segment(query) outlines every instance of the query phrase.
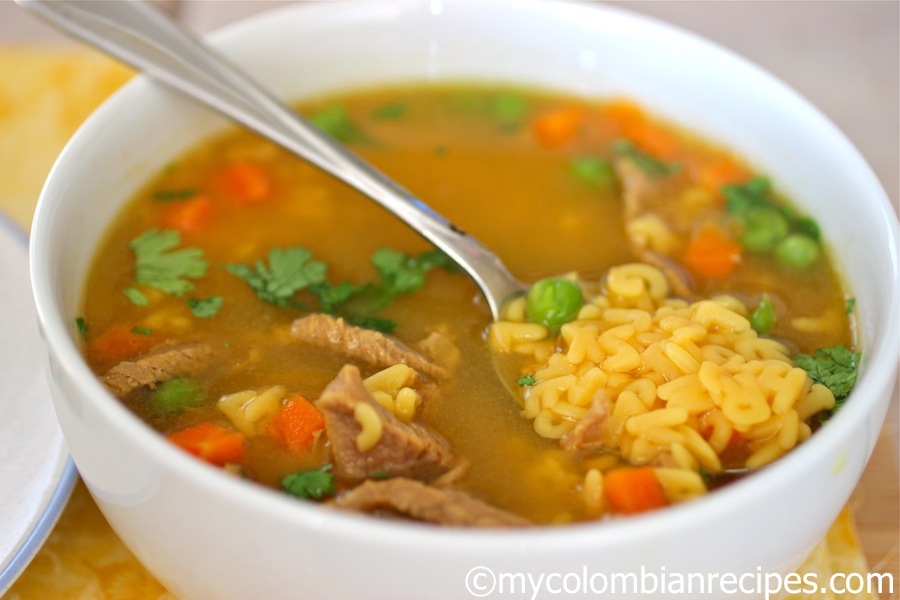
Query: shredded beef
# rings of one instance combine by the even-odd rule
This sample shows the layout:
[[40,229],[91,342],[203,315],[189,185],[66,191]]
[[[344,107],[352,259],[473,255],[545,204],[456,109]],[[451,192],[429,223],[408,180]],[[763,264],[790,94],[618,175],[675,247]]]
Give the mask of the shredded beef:
[[418,481],[405,478],[396,478],[384,480],[369,480],[338,497],[334,505],[341,508],[379,515],[398,516],[429,523],[452,526],[470,526],[493,527],[527,526],[527,520],[487,504],[460,490],[433,487]]
[[[443,439],[420,424],[403,422],[375,400],[371,393],[365,388],[358,368],[352,365],[346,365],[322,393],[316,404],[325,415],[326,431],[332,450],[336,476],[352,480],[361,480],[374,475],[402,476],[431,481],[441,476],[456,465],[456,461],[448,445]],[[362,403],[368,404],[374,409],[382,424],[382,433],[378,442],[371,448],[363,453],[358,450],[356,439],[362,428],[354,417],[356,406]]]
[[[652,199],[664,193],[666,178],[653,179],[645,173],[629,157],[615,160],[615,168],[622,185],[622,196],[626,229],[629,223],[646,213],[653,211]],[[632,249],[642,262],[655,266],[662,271],[667,280],[672,291],[680,297],[689,298],[695,295],[693,278],[679,263],[670,257],[647,247],[646,243],[631,238]]]
[[443,378],[449,373],[445,367],[434,362],[423,354],[380,332],[347,324],[343,319],[324,314],[312,314],[296,320],[292,326],[292,335],[301,341],[379,368],[384,368],[401,363],[409,366],[424,376]]
[[607,394],[602,390],[598,390],[594,395],[591,405],[587,412],[579,421],[573,430],[561,440],[561,446],[566,450],[576,455],[585,456],[604,450],[610,431],[609,417],[610,413],[610,404]]
[[149,354],[138,359],[122,361],[108,370],[100,379],[109,390],[122,399],[138,388],[145,386],[155,387],[159,383],[178,377],[196,375],[208,365],[214,353],[209,346],[201,344],[186,344],[174,346],[165,346],[154,350]]

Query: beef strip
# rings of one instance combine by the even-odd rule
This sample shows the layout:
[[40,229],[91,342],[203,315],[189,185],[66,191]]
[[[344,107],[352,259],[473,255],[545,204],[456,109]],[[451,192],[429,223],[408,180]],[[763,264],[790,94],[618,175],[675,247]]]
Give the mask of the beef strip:
[[648,249],[644,249],[638,252],[641,261],[657,268],[662,272],[669,284],[671,290],[675,295],[686,299],[695,297],[694,284],[693,278],[682,265],[672,258],[661,253]]
[[[332,449],[335,474],[342,478],[353,480],[362,480],[374,475],[386,474],[432,481],[455,467],[457,462],[448,445],[443,439],[420,424],[403,422],[375,400],[371,393],[365,388],[358,368],[352,365],[345,365],[338,375],[323,391],[316,404],[325,416],[326,433]],[[374,409],[382,424],[382,433],[378,442],[371,448],[363,453],[358,450],[356,439],[362,428],[354,416],[356,408],[361,403],[367,404]]]
[[421,374],[431,377],[445,378],[449,372],[445,367],[436,363],[421,353],[408,347],[400,342],[379,332],[347,324],[343,319],[324,314],[312,314],[295,320],[292,326],[293,336],[305,343],[334,352],[355,360],[359,360],[379,368],[384,368],[401,363],[409,366]]
[[583,417],[579,420],[574,429],[561,440],[562,448],[579,456],[586,456],[597,453],[606,448],[610,427],[609,418],[611,409],[608,395],[603,390],[599,390],[594,394],[590,407]]
[[473,497],[465,492],[458,490],[433,487],[418,481],[405,478],[396,478],[384,480],[369,480],[338,497],[334,504],[340,508],[379,515],[394,515],[429,523],[452,526],[506,527],[530,525],[528,521],[518,516],[501,510]]
[[203,344],[185,344],[158,347],[139,359],[122,361],[108,370],[100,379],[109,390],[118,397],[123,398],[138,388],[145,386],[154,387],[158,384],[177,377],[196,375],[208,365],[213,354],[212,348]]
[[[653,197],[661,194],[666,182],[665,178],[652,178],[644,172],[629,158],[622,158],[615,161],[614,165],[622,186],[623,213],[626,226],[632,221],[652,210],[651,201]],[[630,237],[632,249],[642,262],[655,266],[662,271],[668,282],[671,290],[677,295],[684,298],[690,298],[695,295],[693,278],[677,261],[648,247],[644,244]]]

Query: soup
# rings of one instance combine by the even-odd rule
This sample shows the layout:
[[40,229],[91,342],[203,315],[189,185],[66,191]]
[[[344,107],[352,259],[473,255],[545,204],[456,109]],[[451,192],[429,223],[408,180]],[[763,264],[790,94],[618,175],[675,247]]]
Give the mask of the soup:
[[130,203],[106,236],[88,277],[80,327],[86,359],[100,378],[133,412],[177,446],[235,476],[321,504],[388,517],[455,525],[508,526],[575,522],[642,512],[689,500],[775,460],[814,433],[850,390],[859,354],[853,351],[852,304],[829,261],[815,223],[792,209],[767,180],[725,150],[657,120],[627,100],[596,102],[541,91],[461,85],[366,90],[303,105],[302,113],[496,252],[519,279],[535,284],[527,297],[511,300],[495,324],[475,284],[398,220],[332,178],[249,133],[231,130],[172,162]]

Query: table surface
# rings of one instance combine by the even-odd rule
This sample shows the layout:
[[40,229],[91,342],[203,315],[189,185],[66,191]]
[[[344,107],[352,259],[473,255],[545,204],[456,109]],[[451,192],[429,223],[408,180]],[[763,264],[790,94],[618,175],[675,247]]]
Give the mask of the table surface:
[[[751,59],[788,83],[818,106],[856,145],[881,180],[897,212],[900,205],[900,1],[731,2],[684,2],[678,1],[610,2],[681,26],[698,33]],[[898,491],[900,423],[898,416],[898,391],[895,387],[891,411],[874,454],[851,503],[862,543],[870,568],[899,575],[898,556],[900,549],[900,495]],[[163,0],[159,2],[194,30],[205,32],[249,14],[285,3],[265,0],[241,1],[193,1]],[[57,46],[70,43],[7,0],[0,0],[0,49],[21,43]],[[77,534],[60,528],[103,528],[107,525],[80,483],[55,534],[63,537]],[[29,223],[41,182],[35,181],[33,189],[12,203],[6,199],[0,208],[25,228]],[[146,582],[146,597],[158,597],[164,592],[150,580]],[[21,597],[14,586],[8,597]]]

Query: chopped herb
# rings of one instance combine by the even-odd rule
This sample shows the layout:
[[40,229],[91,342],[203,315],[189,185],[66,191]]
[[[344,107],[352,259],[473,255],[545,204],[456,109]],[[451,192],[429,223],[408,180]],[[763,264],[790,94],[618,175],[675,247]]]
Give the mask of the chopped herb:
[[772,301],[768,294],[764,293],[757,308],[753,312],[750,316],[749,320],[752,328],[759,334],[767,334],[771,332],[776,322],[776,313]]
[[124,294],[134,305],[139,306],[147,306],[149,302],[145,295],[136,288],[135,287],[131,287],[124,290]]
[[855,297],[851,297],[846,300],[846,314],[850,315],[851,314],[852,314],[855,308],[856,303],[856,299]]
[[309,291],[318,298],[320,310],[327,313],[333,313],[338,306],[347,301],[356,293],[357,289],[351,283],[346,282],[336,285],[332,285],[324,281],[309,287]]
[[408,109],[407,104],[402,102],[394,102],[378,107],[372,114],[373,118],[380,120],[395,120],[404,116]]
[[814,382],[823,384],[830,389],[838,401],[843,400],[850,392],[856,381],[859,362],[861,357],[860,353],[850,351],[845,345],[839,345],[817,349],[814,355],[800,354],[795,357],[795,363],[806,371]]
[[518,378],[516,382],[520,387],[533,386],[536,381],[533,375],[529,375]]
[[379,275],[378,281],[356,286],[348,282],[333,285],[325,280],[327,265],[314,259],[306,248],[289,248],[282,250],[277,248],[270,251],[268,266],[258,260],[253,268],[244,264],[225,265],[226,270],[247,281],[261,299],[281,307],[306,308],[305,304],[295,298],[296,293],[305,289],[317,299],[320,311],[344,317],[350,324],[389,333],[397,326],[395,321],[374,315],[401,295],[416,291],[424,285],[427,272],[439,266],[453,273],[458,268],[447,256],[438,251],[430,251],[414,256],[386,248],[376,250],[371,260]]
[[334,105],[319,110],[311,115],[309,120],[316,126],[339,141],[345,143],[355,142],[364,140],[365,136],[356,124],[351,118],[343,106],[339,105]]
[[387,333],[391,333],[396,326],[395,321],[373,315],[394,301],[399,296],[419,290],[424,285],[427,273],[434,268],[443,268],[453,273],[458,268],[446,255],[439,251],[427,251],[415,256],[387,248],[382,248],[372,253],[371,262],[378,272],[379,278],[377,282],[364,284],[354,288],[348,284],[320,290],[315,288],[311,289],[319,298],[324,310],[344,316],[351,324]]
[[302,289],[324,282],[327,268],[324,263],[312,260],[310,250],[298,247],[284,248],[273,248],[268,255],[268,266],[258,259],[253,267],[245,264],[230,264],[224,266],[229,272],[245,280],[261,299],[277,306],[300,308],[306,306],[294,298],[295,294]]
[[792,225],[794,230],[811,238],[819,242],[821,236],[820,229],[816,221],[810,217],[806,216],[801,216],[793,218]]
[[232,347],[232,343],[228,342],[224,342],[223,345],[224,348],[230,348]]
[[202,391],[197,383],[191,379],[185,378],[175,378],[159,384],[153,393],[153,400],[157,408],[166,413],[177,413],[187,408],[198,404],[202,396]]
[[351,324],[360,327],[377,331],[382,333],[389,334],[393,332],[397,325],[397,323],[391,319],[374,316],[365,316],[363,317],[349,317],[348,320]]
[[219,296],[214,296],[210,297],[198,299],[192,298],[186,300],[187,305],[191,308],[192,313],[195,317],[202,318],[208,318],[214,316],[224,304],[224,299]]
[[683,165],[679,162],[665,162],[650,155],[640,150],[629,140],[621,139],[613,141],[612,146],[613,152],[617,155],[631,159],[637,167],[647,175],[651,177],[657,177],[675,174],[681,171]]
[[194,197],[198,193],[196,189],[172,189],[168,190],[163,190],[153,193],[153,200],[164,201],[169,201],[187,199]]
[[401,295],[417,291],[423,287],[428,272],[434,268],[441,267],[452,272],[457,267],[446,255],[439,251],[428,251],[415,256],[387,248],[382,248],[375,251],[371,258],[371,262],[378,272],[379,276],[378,282],[362,286],[357,291],[353,298],[355,307],[360,308],[363,315],[370,315],[385,307]]
[[82,340],[84,340],[89,329],[89,327],[83,317],[80,316],[75,318],[74,322]]
[[726,185],[721,189],[726,202],[726,209],[729,214],[737,216],[744,214],[751,208],[760,207],[767,208],[773,206],[773,202],[769,199],[768,194],[771,186],[768,178],[760,175],[755,177],[744,183]]
[[616,181],[616,176],[615,171],[612,165],[609,161],[599,157],[593,156],[583,156],[570,161],[569,168],[572,174],[578,179],[592,186],[607,189],[612,187]]
[[820,232],[817,224],[811,217],[799,215],[789,206],[779,204],[771,195],[771,184],[766,176],[757,176],[746,182],[722,186],[722,193],[726,202],[726,211],[744,230],[740,243],[750,251],[762,254],[774,254],[782,265],[799,269],[806,269],[816,263],[821,253],[819,246]]
[[142,335],[149,336],[153,334],[152,328],[137,326],[131,329],[131,333],[137,334],[138,335]]
[[331,463],[319,469],[304,471],[289,475],[282,479],[281,485],[284,491],[293,496],[304,499],[320,500],[335,494],[334,482],[336,477],[329,472],[332,468]]
[[389,479],[394,476],[388,472],[374,472],[369,475],[369,479],[380,480]]
[[180,242],[180,233],[176,230],[159,230],[154,228],[146,231],[134,239],[129,245],[136,257],[134,283],[124,292],[135,305],[143,306],[147,304],[147,298],[134,286],[141,285],[154,287],[168,294],[180,296],[193,290],[195,285],[187,279],[196,279],[205,275],[208,265],[200,248],[186,248],[176,249]]

